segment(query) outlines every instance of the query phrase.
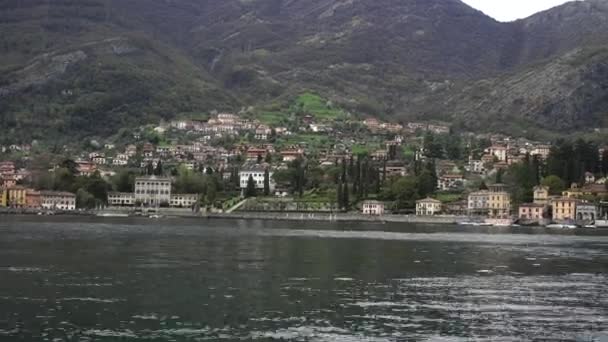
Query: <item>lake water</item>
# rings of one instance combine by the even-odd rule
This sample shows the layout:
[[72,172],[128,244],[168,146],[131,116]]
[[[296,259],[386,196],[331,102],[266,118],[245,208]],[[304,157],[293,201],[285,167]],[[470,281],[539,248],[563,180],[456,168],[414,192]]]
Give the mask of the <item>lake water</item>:
[[543,229],[522,229],[513,234],[502,228],[483,235],[478,228],[389,225],[239,221],[119,220],[0,217],[0,341],[383,341],[608,341],[608,237],[601,233],[550,235]]

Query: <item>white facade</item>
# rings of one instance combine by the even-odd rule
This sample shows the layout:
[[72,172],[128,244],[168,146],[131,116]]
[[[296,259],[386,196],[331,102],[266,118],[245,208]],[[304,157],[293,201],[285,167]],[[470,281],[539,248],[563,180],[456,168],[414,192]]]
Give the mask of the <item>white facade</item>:
[[102,156],[99,156],[92,158],[92,162],[98,165],[105,165],[106,163],[106,158]]
[[148,177],[138,177],[135,181],[135,201],[147,205],[154,205],[169,204],[171,197],[171,179],[152,176]]
[[135,205],[135,197],[133,193],[128,193],[110,192],[112,193],[108,193],[108,204],[111,206],[131,206]]
[[550,153],[550,146],[544,145],[540,145],[542,146],[537,146],[533,149],[532,150],[530,154],[533,156],[538,156],[543,160],[547,158]]
[[467,171],[478,174],[484,174],[486,173],[486,169],[483,161],[479,160],[470,160],[468,166]]
[[442,209],[442,203],[439,201],[431,198],[427,198],[422,200],[416,201],[416,216],[433,216],[441,213]]
[[[250,176],[252,177],[256,187],[256,189],[264,189],[264,180],[265,168],[261,166],[256,167],[246,168],[239,172],[240,188],[243,190],[247,188],[247,184]],[[273,191],[275,187],[275,183],[272,177],[273,175],[273,171],[269,169],[269,179],[270,191]]]
[[364,215],[379,216],[384,215],[385,210],[385,206],[383,202],[375,201],[365,201],[362,205],[362,212]]
[[463,176],[457,175],[444,175],[439,178],[437,184],[437,188],[443,191],[445,191],[459,188],[463,186],[465,182],[465,178]]
[[507,147],[501,146],[492,146],[485,151],[495,156],[499,161],[506,161],[507,159]]
[[197,194],[173,194],[175,195],[171,195],[170,202],[170,206],[173,207],[180,207],[185,208],[192,207],[196,204],[197,204],[199,199],[199,195]]
[[42,208],[50,210],[76,210],[76,197],[74,194],[65,192],[43,191],[41,194],[41,204]]
[[474,192],[469,194],[468,199],[468,210],[470,214],[477,213],[482,213],[486,214],[489,209],[489,205],[490,197],[489,191],[485,190]]
[[129,155],[125,154],[118,154],[114,157],[113,161],[113,165],[118,166],[126,166],[128,163],[129,159]]

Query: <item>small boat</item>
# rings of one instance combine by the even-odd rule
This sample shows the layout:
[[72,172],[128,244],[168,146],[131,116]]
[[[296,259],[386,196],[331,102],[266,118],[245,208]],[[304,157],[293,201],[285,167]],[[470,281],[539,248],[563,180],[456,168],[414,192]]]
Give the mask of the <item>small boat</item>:
[[163,217],[160,215],[156,215],[156,214],[154,215],[150,215],[149,218],[154,219],[159,219]]
[[594,225],[585,225],[584,228],[592,229],[596,229],[597,227]]
[[500,227],[510,227],[514,222],[513,220],[509,219],[486,219],[485,221],[485,225],[489,226]]
[[130,215],[126,213],[101,213],[96,215],[99,217],[127,217]]
[[576,229],[577,227],[576,225],[564,224],[549,224],[551,225],[547,225],[546,228],[557,229]]
[[472,222],[457,222],[457,225],[464,226],[473,226],[478,225],[478,223]]
[[608,220],[596,220],[594,225],[598,228],[608,228]]

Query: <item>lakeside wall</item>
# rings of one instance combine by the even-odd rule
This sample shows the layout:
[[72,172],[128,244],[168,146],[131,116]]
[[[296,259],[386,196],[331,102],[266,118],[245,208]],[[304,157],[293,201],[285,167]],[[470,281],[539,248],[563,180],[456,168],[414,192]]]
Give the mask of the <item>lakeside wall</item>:
[[[356,213],[307,213],[287,212],[283,213],[277,212],[246,212],[224,213],[215,213],[195,212],[186,208],[160,208],[152,212],[143,213],[139,212],[135,212],[133,208],[117,207],[109,207],[100,210],[90,211],[51,212],[56,215],[75,215],[98,216],[144,216],[156,214],[168,217],[198,218],[209,219],[229,219],[262,220],[305,221],[342,222],[378,222],[415,223],[446,224],[453,224],[462,221],[466,221],[468,217],[456,216],[434,216],[424,217],[412,215],[399,215],[369,216]],[[30,209],[0,208],[0,214],[35,215],[41,213],[52,213],[49,211],[45,211]]]
[[[458,216],[440,216],[424,217],[412,215],[395,215],[373,216],[364,215],[357,213],[349,213],[297,212],[257,212],[251,211],[227,213],[195,212],[189,209],[169,208],[160,208],[148,214],[155,214],[173,217],[185,217],[215,219],[246,219],[269,220],[306,221],[347,222],[351,221],[362,222],[391,222],[414,223],[424,223],[453,224],[462,221],[466,221],[468,217]],[[97,215],[134,214],[133,208],[114,208],[110,207],[97,212]]]
[[467,217],[451,216],[438,216],[426,217],[401,215],[370,216],[358,214],[336,213],[338,214],[324,213],[276,213],[254,212],[238,212],[240,213],[222,214],[205,214],[201,216],[212,219],[248,219],[271,220],[302,221],[315,221],[338,222],[385,222],[408,223],[454,224],[460,221],[465,221]]

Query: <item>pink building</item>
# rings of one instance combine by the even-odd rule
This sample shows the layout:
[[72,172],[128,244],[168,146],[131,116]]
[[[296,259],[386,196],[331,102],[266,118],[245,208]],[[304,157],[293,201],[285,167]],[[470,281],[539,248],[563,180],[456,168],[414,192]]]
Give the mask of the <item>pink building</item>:
[[541,204],[527,203],[529,204],[522,204],[519,208],[519,213],[518,217],[521,219],[535,220],[539,220],[543,218],[543,215],[545,206]]

